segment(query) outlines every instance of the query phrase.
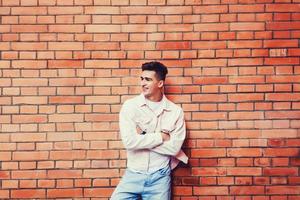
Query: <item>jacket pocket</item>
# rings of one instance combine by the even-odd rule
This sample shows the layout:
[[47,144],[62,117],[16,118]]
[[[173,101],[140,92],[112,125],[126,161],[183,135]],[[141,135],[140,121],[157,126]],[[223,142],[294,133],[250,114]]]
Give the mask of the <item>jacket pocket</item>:
[[151,122],[151,118],[147,117],[138,117],[140,118],[136,119],[136,125],[143,131],[147,131],[149,128],[149,126]]

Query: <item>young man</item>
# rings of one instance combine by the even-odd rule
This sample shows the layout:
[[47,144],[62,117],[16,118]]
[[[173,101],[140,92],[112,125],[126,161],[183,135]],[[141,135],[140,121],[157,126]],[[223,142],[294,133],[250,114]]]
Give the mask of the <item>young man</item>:
[[142,94],[126,101],[123,105],[120,112],[120,130],[122,141],[127,151],[127,168],[122,179],[112,195],[111,200],[139,199],[148,200],[169,200],[171,197],[171,176],[170,178],[171,169],[175,168],[179,161],[187,162],[188,158],[181,149],[183,143],[186,135],[186,131],[184,118],[184,114],[181,108],[168,100],[164,94],[164,84],[166,76],[168,72],[167,68],[160,62],[150,62],[142,64],[141,84],[142,90]]

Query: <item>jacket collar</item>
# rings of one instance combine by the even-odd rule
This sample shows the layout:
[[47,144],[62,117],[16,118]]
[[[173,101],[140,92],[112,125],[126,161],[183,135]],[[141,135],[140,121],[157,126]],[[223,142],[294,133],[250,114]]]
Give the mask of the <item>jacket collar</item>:
[[[163,95],[162,102],[163,100],[162,110],[170,111],[171,110],[170,108],[169,101],[165,95]],[[144,95],[142,94],[141,93],[138,97],[138,104],[140,107],[145,106],[147,106],[146,99]]]

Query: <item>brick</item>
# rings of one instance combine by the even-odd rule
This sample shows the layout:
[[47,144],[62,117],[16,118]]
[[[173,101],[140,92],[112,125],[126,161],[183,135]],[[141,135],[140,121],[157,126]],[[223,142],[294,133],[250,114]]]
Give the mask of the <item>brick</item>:
[[119,78],[100,78],[94,79],[96,78],[87,78],[86,81],[86,85],[91,86],[117,86],[121,85],[121,79]]
[[13,115],[12,119],[13,123],[42,123],[47,121],[47,117],[44,115]]
[[11,65],[12,65],[13,68],[22,68],[29,69],[31,68],[35,69],[40,68],[38,69],[46,68],[47,62],[45,61],[29,60],[13,60]]
[[129,24],[127,25],[122,25],[121,28],[122,32],[137,33],[142,33],[155,32],[157,31],[157,27],[156,25],[148,24]]
[[49,98],[49,104],[78,104],[83,103],[84,99],[83,97],[71,96],[55,96],[57,97],[52,96],[50,97]]
[[51,132],[47,133],[47,141],[77,141],[82,139],[82,134],[77,132],[58,132],[60,131],[58,127],[58,131],[56,132]]
[[265,24],[261,22],[254,22],[250,23],[246,22],[239,22],[237,23],[231,23],[230,26],[230,30],[233,31],[243,31],[247,30],[254,31],[261,31],[265,30]]
[[12,85],[15,86],[47,86],[48,84],[48,80],[44,78],[16,78],[12,80]]
[[[60,159],[67,160],[81,159],[85,158],[85,151],[78,150],[74,150],[70,151],[65,150],[63,151],[54,151],[50,153],[50,159],[57,160],[62,160]],[[67,145],[67,149],[69,149],[68,144],[65,145]],[[77,136],[73,136],[74,139]],[[61,139],[60,139],[61,141],[63,140]]]
[[196,67],[200,66],[209,67],[223,67],[227,65],[227,60],[225,59],[199,59],[195,60],[192,60],[192,65]]
[[299,22],[295,22],[291,21],[289,22],[268,22],[266,25],[266,30],[294,30],[298,29],[299,25]]
[[227,114],[224,112],[215,113],[209,112],[194,112],[192,115],[192,119],[195,120],[223,120],[227,119]]
[[299,58],[295,58],[291,57],[289,58],[265,58],[264,64],[265,63],[267,65],[292,65],[299,64]]
[[231,48],[261,48],[262,46],[262,42],[257,40],[249,40],[247,41],[229,41],[228,43],[228,47]]
[[211,185],[216,184],[216,178],[208,177],[204,177],[199,180],[201,180],[200,183],[202,185]]
[[110,197],[113,192],[113,188],[96,188],[90,189],[92,188],[86,188],[88,189],[84,189],[84,196],[89,197]]
[[82,78],[50,78],[49,81],[49,86],[79,86],[83,85],[84,81],[84,79]]
[[46,177],[46,171],[44,170],[24,170],[20,171],[12,171],[11,174],[12,179],[45,179]]
[[51,50],[83,50],[83,46],[82,42],[49,42],[49,46],[48,49]]
[[54,178],[79,178],[83,175],[82,174],[81,170],[49,170],[48,173],[48,177],[53,179]]
[[212,13],[227,13],[228,11],[228,7],[225,5],[221,5],[217,6],[213,5],[208,5],[206,6],[197,6],[193,7],[193,13],[197,14]]
[[295,148],[268,148],[264,150],[264,155],[268,157],[272,157],[285,156],[297,156],[298,152],[299,151]]
[[82,197],[83,195],[83,190],[80,188],[76,188],[74,189],[48,189],[47,192],[47,197],[50,198],[56,198],[73,197]]
[[115,150],[100,150],[102,151],[95,150],[91,150],[87,152],[87,158],[92,159],[115,159],[119,158],[119,152]]
[[226,42],[224,41],[198,41],[196,42],[192,42],[192,48],[195,49],[195,48],[198,49],[222,49],[226,48]]
[[206,84],[224,84],[228,83],[228,81],[227,77],[222,77],[218,76],[220,77],[207,77],[201,78],[195,77],[194,82],[193,80],[194,84],[208,85]]
[[291,168],[277,167],[275,168],[264,168],[263,171],[263,175],[266,176],[297,176],[298,174],[297,168]]
[[266,113],[266,119],[298,119],[300,115],[300,112],[296,111],[269,111],[267,112]]
[[191,154],[192,157],[199,158],[206,158],[219,157],[223,157],[227,154],[226,153],[225,149],[214,149],[208,148],[210,149],[192,149]]
[[[11,46],[12,50],[47,50],[47,44],[44,42],[14,42],[10,44],[12,45]],[[5,44],[1,45],[3,49],[4,45]]]
[[187,196],[192,195],[192,188],[190,187],[180,186],[176,186],[178,187],[174,187],[174,195],[178,195]]
[[260,4],[256,4],[252,5],[246,4],[248,5],[229,5],[229,12],[232,13],[251,13],[260,12],[264,12],[264,5]]
[[85,178],[90,178],[95,177],[99,178],[112,177],[119,177],[119,173],[117,169],[86,169],[85,171],[84,169],[83,176]]
[[84,49],[87,50],[119,50],[120,48],[120,47],[119,43],[115,42],[87,42],[85,43],[84,44]]
[[62,33],[77,33],[84,32],[84,26],[82,25],[68,25],[68,27],[66,30],[66,25],[49,25],[49,32]]
[[85,8],[85,14],[96,14],[100,15],[103,14],[107,15],[112,14],[120,14],[120,7],[114,6],[88,6],[86,7]]
[[228,98],[229,102],[245,102],[260,101],[264,100],[264,96],[263,94],[255,93],[250,94],[252,95],[244,94],[228,94]]
[[46,190],[44,189],[21,189],[19,190],[12,190],[11,193],[11,197],[14,198],[45,198],[46,196]]
[[269,194],[286,194],[284,195],[291,194],[298,194],[299,196],[300,187],[298,186],[267,186],[266,189],[266,193]]
[[157,49],[160,50],[167,50],[182,49],[189,49],[191,48],[191,44],[188,42],[158,42],[157,45]]
[[1,155],[0,160],[3,161],[8,161],[12,160],[11,152],[2,152],[1,154],[0,152],[0,157]]
[[[298,41],[296,40],[265,40],[264,43],[264,47],[267,48],[277,48],[294,47],[298,47]],[[284,57],[284,54],[283,55]]]
[[121,30],[121,26],[119,25],[86,25],[85,30],[88,33],[119,33]]
[[52,114],[54,115],[50,115],[48,120],[50,121],[48,122],[82,122],[83,120],[83,115],[81,114]]
[[287,75],[285,76],[279,75],[275,76],[267,76],[267,77],[266,81],[272,83],[290,83],[299,82],[299,76],[297,75]]
[[224,133],[226,134],[226,138],[258,138],[260,136],[260,132],[256,130],[228,130]]
[[168,15],[174,14],[178,15],[191,14],[192,12],[192,7],[190,6],[165,6],[163,7],[157,7],[157,14],[161,14]]
[[228,66],[253,66],[262,65],[263,63],[263,59],[261,58],[233,58],[228,60]]
[[84,67],[85,66],[87,68],[118,68],[120,64],[119,65],[119,61],[111,60],[87,60],[86,59]]
[[299,4],[294,4],[296,5],[290,4],[283,4],[278,3],[274,4],[267,4],[266,7],[266,11],[269,12],[295,12],[299,11],[298,8],[299,8]]
[[255,167],[233,167],[228,169],[227,170],[227,175],[240,176],[260,176],[262,175],[262,171],[261,168]]
[[48,14],[51,15],[66,15],[83,14],[83,7],[81,6],[55,6],[51,7],[52,6],[48,7]]
[[149,14],[157,13],[157,8],[153,6],[123,6],[125,7],[121,7],[120,10],[121,14],[127,14],[131,15],[142,14],[142,15]]
[[193,168],[192,170],[192,174],[195,176],[222,176],[226,175],[226,171],[225,168],[221,168],[220,166],[220,168],[210,167],[202,167],[200,168]]
[[9,179],[10,178],[10,174],[9,171],[1,171],[0,176],[0,177],[2,180],[5,179]]
[[235,195],[255,195],[264,194],[264,186],[231,186],[230,189],[230,194]]
[[14,15],[43,15],[47,14],[47,7],[28,7],[22,6],[24,7],[12,7],[11,10],[11,14]]
[[300,95],[296,94],[284,93],[279,94],[271,93],[270,94],[266,94],[266,100],[275,101],[299,101],[300,99]]
[[244,120],[246,119],[251,120],[258,119],[262,119],[264,118],[263,113],[264,112],[230,112],[229,115],[229,119],[232,120],[244,119]]
[[46,139],[46,135],[43,133],[15,133],[11,136],[11,140],[15,142],[22,142],[39,141],[45,141]]
[[9,97],[1,97],[0,100],[0,105],[11,105],[12,103],[12,99]]
[[229,194],[229,190],[228,187],[224,186],[212,186],[210,187],[202,186],[200,187],[194,187],[194,194],[197,195],[201,196],[203,195],[207,196],[205,195],[227,195]]
[[47,32],[47,26],[45,25],[11,25],[11,30],[12,32],[21,33],[35,33],[40,32],[38,33]]
[[[36,152],[32,152],[28,151],[30,152],[14,152],[13,155],[13,160],[24,161],[30,161],[30,160],[34,161],[43,160],[47,160],[48,158],[48,152],[41,152],[43,151]],[[22,140],[22,142],[23,142],[27,140]],[[32,141],[34,140],[29,140]],[[38,141],[40,140],[35,140]]]
[[207,31],[229,31],[229,25],[225,23],[206,23],[204,24],[195,24],[194,26],[194,30],[197,31],[202,31],[200,32]]
[[227,151],[227,155],[231,157],[258,157],[262,156],[262,150],[258,148],[228,148]]

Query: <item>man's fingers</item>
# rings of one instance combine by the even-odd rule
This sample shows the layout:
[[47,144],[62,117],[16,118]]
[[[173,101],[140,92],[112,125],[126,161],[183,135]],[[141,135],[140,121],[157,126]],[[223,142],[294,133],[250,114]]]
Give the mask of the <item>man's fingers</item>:
[[138,134],[142,133],[144,131],[138,126],[136,126],[136,130]]

